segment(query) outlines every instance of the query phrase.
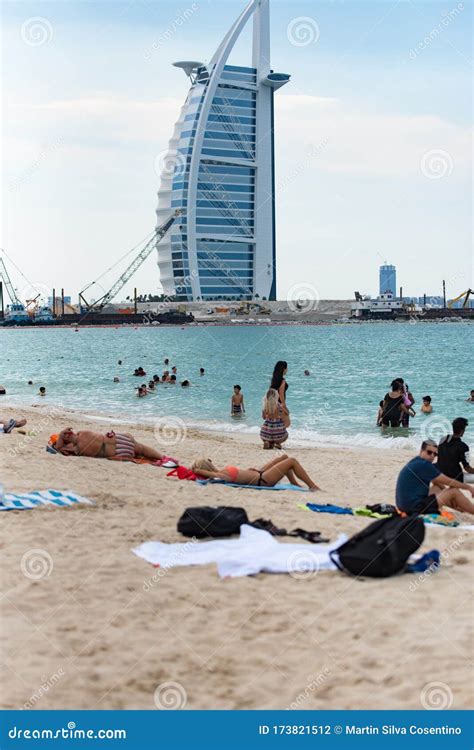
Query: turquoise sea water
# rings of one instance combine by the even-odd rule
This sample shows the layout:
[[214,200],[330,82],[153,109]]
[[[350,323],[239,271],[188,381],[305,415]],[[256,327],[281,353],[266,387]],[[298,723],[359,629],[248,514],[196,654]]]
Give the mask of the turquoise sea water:
[[[274,363],[279,359],[288,360],[288,405],[292,416],[291,440],[305,443],[411,448],[419,443],[420,434],[444,435],[449,421],[458,416],[473,417],[470,432],[474,434],[474,404],[466,403],[469,390],[474,387],[473,348],[473,325],[468,323],[375,323],[359,325],[307,326],[210,326],[134,328],[30,329],[0,330],[1,371],[0,383],[8,389],[4,403],[53,405],[102,414],[113,420],[132,420],[153,422],[162,417],[177,416],[190,425],[219,430],[257,432],[260,426],[261,399],[270,379]],[[415,409],[418,413],[422,395],[431,394],[434,408],[431,418],[420,414],[411,421],[410,431],[400,432],[397,437],[383,436],[375,424],[378,405],[394,377],[404,377],[416,399]],[[162,376],[165,356],[178,367],[178,379],[189,378],[192,388],[159,384],[157,392],[139,400],[133,391],[141,380],[132,376],[135,367],[142,365],[147,372],[147,381],[155,372]],[[246,419],[237,420],[230,418],[230,399],[234,383],[242,385],[247,411]],[[46,399],[36,396],[39,385],[47,386]],[[199,377],[199,367],[205,367],[205,377]],[[302,375],[305,368],[311,371],[310,378]],[[120,376],[120,384],[112,382],[115,375]],[[26,385],[31,378],[35,386]]]

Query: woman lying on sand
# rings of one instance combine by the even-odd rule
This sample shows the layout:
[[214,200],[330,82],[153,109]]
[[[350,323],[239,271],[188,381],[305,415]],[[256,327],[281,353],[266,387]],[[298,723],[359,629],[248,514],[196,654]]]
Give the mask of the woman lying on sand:
[[320,489],[312,480],[298,461],[283,454],[266,464],[260,469],[253,468],[243,469],[233,466],[227,466],[222,469],[216,468],[210,459],[200,458],[193,463],[192,470],[197,474],[206,478],[218,478],[235,484],[265,486],[275,486],[285,475],[291,484],[298,486],[297,478],[303,481],[312,492]]
[[116,433],[112,431],[104,435],[96,432],[85,430],[74,433],[71,427],[60,432],[54,448],[65,455],[77,455],[98,458],[133,458],[142,457],[159,460],[163,458],[163,454],[148,446],[137,442],[133,436],[127,433]]

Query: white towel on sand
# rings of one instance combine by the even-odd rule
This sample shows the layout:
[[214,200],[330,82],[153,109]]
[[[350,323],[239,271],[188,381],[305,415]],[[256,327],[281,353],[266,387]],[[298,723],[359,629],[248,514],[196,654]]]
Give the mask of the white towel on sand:
[[191,565],[202,565],[212,563],[217,563],[219,575],[223,577],[238,577],[256,574],[260,572],[289,573],[296,577],[310,571],[337,569],[329,556],[330,551],[339,547],[348,538],[343,533],[336,541],[327,545],[319,544],[285,543],[278,541],[266,531],[246,525],[242,525],[239,539],[222,539],[205,542],[193,540],[184,543],[170,544],[159,542],[146,542],[131,551],[153,565],[163,568]]

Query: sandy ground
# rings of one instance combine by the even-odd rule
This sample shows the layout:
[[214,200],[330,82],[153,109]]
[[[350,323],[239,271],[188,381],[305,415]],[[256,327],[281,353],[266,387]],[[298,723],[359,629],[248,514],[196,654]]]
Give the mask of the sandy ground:
[[[1,480],[9,492],[51,488],[71,489],[96,501],[93,507],[6,512],[2,514],[2,708],[154,709],[157,687],[162,700],[179,707],[212,709],[299,708],[417,709],[426,704],[460,709],[472,705],[472,572],[474,532],[428,526],[422,552],[436,547],[446,554],[441,571],[423,578],[405,575],[383,580],[353,580],[338,572],[322,572],[299,579],[286,575],[259,575],[251,578],[220,580],[214,566],[171,569],[153,581],[157,569],[133,555],[131,548],[146,540],[183,541],[175,525],[185,506],[201,504],[244,505],[250,518],[267,517],[279,526],[318,529],[333,540],[341,530],[350,535],[370,523],[367,519],[303,512],[296,504],[310,498],[293,492],[268,492],[199,486],[166,478],[166,469],[83,458],[49,455],[44,449],[48,434],[69,425],[95,428],[90,419],[42,408],[23,410],[36,436],[0,435]],[[316,495],[320,501],[357,504],[391,500],[397,471],[410,456],[406,452],[297,449],[287,451],[301,460],[325,491]],[[162,447],[189,465],[195,455],[213,456],[218,464],[257,465],[272,456],[252,440],[190,431],[180,444]],[[37,555],[47,574],[35,580],[22,573],[22,562]],[[135,425],[129,429],[144,441],[157,445],[152,429]]]

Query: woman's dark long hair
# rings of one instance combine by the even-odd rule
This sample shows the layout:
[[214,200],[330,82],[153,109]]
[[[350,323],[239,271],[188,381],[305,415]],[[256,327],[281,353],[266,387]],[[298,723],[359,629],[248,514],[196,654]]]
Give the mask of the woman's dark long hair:
[[284,372],[287,368],[287,361],[278,361],[275,366],[273,373],[270,387],[278,391],[281,385],[284,376]]

